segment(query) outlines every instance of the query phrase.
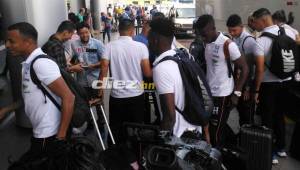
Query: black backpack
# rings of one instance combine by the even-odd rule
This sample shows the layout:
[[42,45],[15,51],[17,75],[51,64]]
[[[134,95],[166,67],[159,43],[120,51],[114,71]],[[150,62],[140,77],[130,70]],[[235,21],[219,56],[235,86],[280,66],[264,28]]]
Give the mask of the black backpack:
[[[84,88],[80,86],[72,76],[64,70],[60,69],[60,72],[63,78],[70,89],[75,96],[74,110],[73,113],[71,124],[72,127],[81,127],[85,122],[89,120],[90,116],[90,112],[88,96]],[[33,67],[34,62],[39,59],[42,58],[46,58],[52,60],[50,56],[44,55],[38,55],[31,63],[30,70],[31,78],[34,84],[36,84],[41,91],[42,91],[45,96],[45,103],[47,102],[46,100],[46,96],[49,98],[58,109],[58,110],[62,110],[60,105],[56,100],[47,90],[42,84],[40,80],[38,78]]]
[[199,64],[203,71],[206,72],[206,66],[207,68],[206,64],[205,53],[205,48],[204,43],[200,38],[196,38],[191,44],[189,50],[190,54],[194,57],[195,61]]
[[182,79],[185,92],[185,106],[183,111],[176,107],[176,109],[184,118],[187,121],[191,124],[198,126],[204,126],[208,124],[213,108],[213,102],[211,92],[205,76],[200,66],[196,63],[194,59],[186,50],[182,49],[177,49],[175,56],[168,56],[162,59],[159,63],[169,60],[175,61],[178,65]]
[[262,33],[261,37],[265,36],[270,38],[273,40],[272,51],[271,53],[272,55],[270,62],[270,64],[265,64],[273,74],[277,76],[278,78],[283,79],[293,76],[296,71],[298,71],[299,56],[296,42],[293,39],[286,35],[285,29],[283,27],[279,27],[279,29],[278,36],[271,33],[267,32]]
[[[205,47],[204,43],[201,39],[197,38],[191,43],[189,51],[190,53],[194,58],[194,59],[199,65],[202,69],[205,74],[206,74],[207,70],[207,66],[205,56]],[[229,36],[224,34],[226,36],[229,38],[224,44],[224,54],[227,65],[228,71],[228,77],[230,78],[234,75],[234,71],[231,65],[231,63],[229,51],[229,44],[232,42]],[[245,41],[247,39],[243,40]],[[248,38],[247,36],[246,38]],[[244,45],[244,41],[243,44]]]

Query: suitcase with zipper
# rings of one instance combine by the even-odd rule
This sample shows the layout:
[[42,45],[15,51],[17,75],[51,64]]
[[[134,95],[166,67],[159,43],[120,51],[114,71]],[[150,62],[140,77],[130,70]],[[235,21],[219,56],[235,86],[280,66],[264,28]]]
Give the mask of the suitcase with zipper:
[[240,136],[240,147],[242,147],[248,153],[247,170],[271,170],[272,168],[272,141],[273,139],[272,130],[267,128],[263,126],[259,126],[251,124],[246,124],[241,127]]
[[240,129],[240,137],[239,146],[247,152],[247,157],[248,159],[246,165],[246,170],[271,170],[272,168],[272,158],[273,136],[273,131],[270,129],[264,126],[257,125],[254,119],[254,115],[256,112],[256,106],[254,103],[251,108],[250,115],[251,113],[250,117],[249,124],[242,125]]

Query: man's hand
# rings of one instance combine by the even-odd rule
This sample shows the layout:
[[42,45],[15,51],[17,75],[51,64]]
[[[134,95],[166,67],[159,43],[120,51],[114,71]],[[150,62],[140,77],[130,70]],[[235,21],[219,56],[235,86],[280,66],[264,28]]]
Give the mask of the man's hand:
[[74,72],[79,73],[85,70],[81,67],[81,64],[75,64],[77,65],[70,66],[68,69],[69,72]]
[[243,99],[244,101],[248,101],[250,98],[250,91],[249,90],[245,90],[243,93]]
[[89,67],[88,68],[92,70],[96,69],[96,65],[95,64],[91,64],[87,66]]
[[65,139],[61,139],[57,138],[55,139],[49,143],[49,148],[47,149],[51,152],[49,154],[53,156],[57,156],[59,154],[64,153],[64,152],[67,148],[67,141]]

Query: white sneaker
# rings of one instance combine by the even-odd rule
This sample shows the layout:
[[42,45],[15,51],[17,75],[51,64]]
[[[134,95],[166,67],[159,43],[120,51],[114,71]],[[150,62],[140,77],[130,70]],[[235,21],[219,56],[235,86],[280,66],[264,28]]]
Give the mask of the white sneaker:
[[280,151],[282,152],[277,152],[277,154],[278,156],[283,158],[286,157],[287,157],[287,153],[284,151]]
[[272,160],[272,164],[275,165],[279,164],[279,160],[277,158],[273,158]]

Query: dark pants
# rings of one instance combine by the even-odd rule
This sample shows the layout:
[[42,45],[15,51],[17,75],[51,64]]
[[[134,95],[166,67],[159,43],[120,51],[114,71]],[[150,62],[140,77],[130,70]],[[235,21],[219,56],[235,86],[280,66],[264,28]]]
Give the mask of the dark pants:
[[226,139],[226,135],[223,130],[224,130],[232,107],[231,106],[231,100],[230,96],[226,96],[228,97],[213,97],[214,104],[214,108],[212,118],[211,118],[209,127],[211,142],[213,146],[218,148],[223,147]]
[[141,123],[145,122],[144,121],[144,111],[145,107],[144,100],[144,94],[142,94],[142,95],[134,97],[126,98],[118,98],[110,97],[109,107],[110,111],[110,123],[111,129],[116,139],[116,143],[122,143],[126,140],[124,136],[122,131],[122,127],[124,122]]
[[262,124],[267,127],[271,129],[273,129],[274,135],[274,137],[276,140],[274,148],[276,150],[281,150],[285,148],[285,126],[284,115],[285,111],[284,107],[286,106],[285,102],[288,102],[288,98],[286,96],[288,92],[287,86],[286,82],[281,83],[273,82],[271,83],[262,83],[259,96],[259,105],[262,118]]
[[35,160],[42,157],[47,156],[53,152],[54,152],[54,146],[55,136],[50,136],[52,137],[44,138],[36,138],[32,137],[31,140],[31,145],[29,150],[23,155],[21,157],[19,160],[19,162],[26,162],[30,161]]
[[105,38],[107,34],[108,40],[109,43],[111,39],[111,28],[105,28],[103,34],[103,42],[105,42]]
[[241,97],[239,100],[237,107],[236,107],[239,113],[239,122],[240,126],[244,125],[245,124],[252,124],[254,119],[255,105],[255,101],[254,103],[253,99],[246,100],[246,101]]
[[138,150],[136,150],[135,146],[126,149],[127,146],[123,144],[126,143],[126,137],[124,134],[123,127],[123,123],[126,122],[139,123],[143,123],[144,121],[144,111],[145,107],[144,100],[144,94],[142,94],[142,95],[134,97],[126,98],[118,98],[110,97],[109,107],[110,113],[110,126],[115,139],[116,144],[118,145],[125,146],[125,148],[124,148],[127,161],[131,163],[137,160],[137,158]]

